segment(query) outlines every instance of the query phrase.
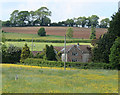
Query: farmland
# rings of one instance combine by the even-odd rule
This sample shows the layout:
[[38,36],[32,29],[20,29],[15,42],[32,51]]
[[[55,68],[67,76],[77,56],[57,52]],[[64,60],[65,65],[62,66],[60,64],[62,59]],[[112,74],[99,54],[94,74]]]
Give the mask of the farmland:
[[[0,65],[1,66],[2,66],[2,79],[3,77],[2,86],[3,87],[2,89],[3,93],[118,93],[118,71],[116,70],[95,70],[73,69],[64,71],[61,67],[61,69],[57,68],[48,68],[33,66],[22,65],[8,64],[4,64],[2,65]],[[18,75],[18,80],[15,80],[15,76]]]
[[[37,32],[40,27],[3,27],[2,29],[6,32],[23,33],[26,34],[37,34]],[[73,27],[74,32],[73,37],[74,38],[85,39],[89,39],[90,33],[90,28],[85,28]],[[44,27],[46,31],[47,36],[48,35],[51,35],[64,36],[68,27]],[[101,35],[102,35],[107,32],[107,29],[96,28],[96,37],[99,38],[100,36]]]

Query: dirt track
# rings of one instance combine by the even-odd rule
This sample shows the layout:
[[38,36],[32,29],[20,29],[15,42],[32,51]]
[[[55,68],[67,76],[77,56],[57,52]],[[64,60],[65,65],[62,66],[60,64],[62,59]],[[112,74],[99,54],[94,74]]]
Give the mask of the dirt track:
[[[14,32],[18,33],[33,34],[37,34],[37,32],[40,27],[3,27],[2,29],[6,32]],[[90,33],[90,28],[85,28],[73,27],[74,32],[73,36],[74,34],[74,38],[80,38],[89,39]],[[46,34],[49,35],[55,35],[64,36],[66,31],[68,27],[44,27],[46,31]],[[96,34],[97,38],[101,37],[99,36],[102,35],[107,32],[107,29],[96,28]]]

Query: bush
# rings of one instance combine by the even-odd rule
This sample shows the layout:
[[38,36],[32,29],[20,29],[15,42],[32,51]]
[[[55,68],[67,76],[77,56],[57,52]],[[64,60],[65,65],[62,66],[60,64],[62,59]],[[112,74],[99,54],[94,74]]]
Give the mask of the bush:
[[[66,62],[66,67],[72,68],[85,69],[111,69],[111,65],[110,64],[102,63],[87,63],[73,62]],[[46,67],[64,67],[64,62],[58,61],[51,61],[40,59],[30,58],[28,58],[24,60],[24,64],[29,65],[37,66]]]
[[16,63],[20,61],[21,49],[22,48],[17,47],[12,45],[7,48],[4,44],[2,47],[2,63]]
[[20,62],[22,62],[27,58],[29,57],[30,53],[29,47],[28,47],[26,43],[25,45],[22,49],[21,57]]
[[116,39],[113,45],[110,50],[111,52],[109,56],[109,60],[113,68],[116,68],[120,70],[120,37]]
[[72,28],[68,28],[67,31],[66,35],[68,38],[72,38],[73,36],[73,29]]
[[46,33],[44,28],[40,28],[38,31],[38,35],[41,36],[46,36]]

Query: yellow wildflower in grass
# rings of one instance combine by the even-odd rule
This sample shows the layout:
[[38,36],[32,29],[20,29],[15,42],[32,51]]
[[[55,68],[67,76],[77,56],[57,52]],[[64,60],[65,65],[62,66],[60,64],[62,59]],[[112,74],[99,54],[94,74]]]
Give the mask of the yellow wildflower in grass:
[[[64,68],[62,67],[43,67],[35,66],[23,65],[11,64],[0,64],[0,66],[5,67],[18,67],[23,68],[21,67],[26,68],[31,68],[42,69],[40,68],[45,69],[51,69],[64,70]],[[76,70],[78,69],[72,68],[66,68],[66,70]]]

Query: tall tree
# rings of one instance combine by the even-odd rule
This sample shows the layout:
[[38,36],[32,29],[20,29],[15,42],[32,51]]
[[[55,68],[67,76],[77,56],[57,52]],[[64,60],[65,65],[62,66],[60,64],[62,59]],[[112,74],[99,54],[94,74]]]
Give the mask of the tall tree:
[[72,19],[67,19],[66,22],[66,24],[70,26],[70,27],[74,25],[74,20]]
[[29,14],[29,25],[30,25],[34,26],[35,16],[35,12],[34,11],[30,11]]
[[98,20],[100,18],[96,15],[92,15],[90,18],[91,22],[91,26],[92,24],[95,28],[99,23]]
[[29,22],[29,12],[27,11],[20,11],[18,14],[18,18],[19,22],[18,20],[20,26],[26,26]]
[[87,23],[85,15],[84,17],[78,17],[77,20],[77,24],[83,26],[81,27],[85,27],[86,23]]
[[110,22],[110,27],[108,28],[108,32],[107,33],[103,35],[104,36],[100,38],[96,46],[93,50],[93,58],[92,56],[93,60],[93,61],[100,62],[110,63],[109,62],[109,56],[111,52],[110,53],[110,48],[111,48],[114,42],[117,37],[120,37],[120,11],[116,12],[118,13],[114,13],[116,14],[112,16],[112,20]]
[[14,10],[11,15],[10,20],[10,24],[11,22],[12,26],[17,26],[18,19],[18,15],[19,11],[18,10]]
[[100,28],[108,28],[110,20],[108,19],[110,18],[104,18],[106,19],[102,19],[100,22]]
[[51,16],[51,11],[48,11],[50,10],[46,7],[43,7],[39,8],[36,12],[35,10],[37,20],[38,20],[41,25],[43,25],[43,19],[49,16]]
[[91,17],[87,17],[89,18],[86,18],[86,26],[88,26],[88,29],[91,25]]

